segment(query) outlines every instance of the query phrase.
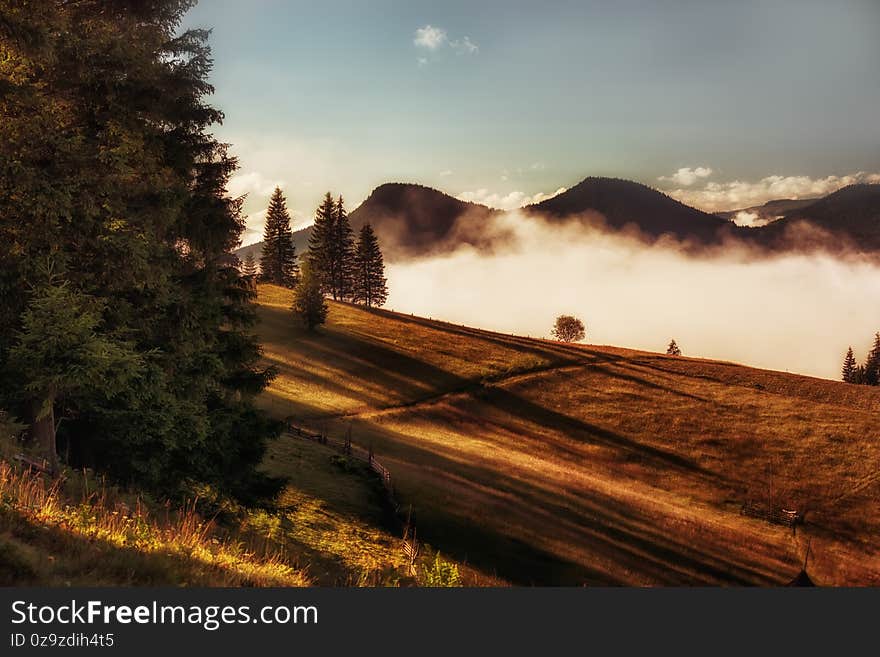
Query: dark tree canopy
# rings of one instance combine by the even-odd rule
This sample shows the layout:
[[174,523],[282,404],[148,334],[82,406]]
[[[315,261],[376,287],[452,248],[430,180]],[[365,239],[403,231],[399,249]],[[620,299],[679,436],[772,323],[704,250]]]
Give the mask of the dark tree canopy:
[[261,279],[266,282],[290,288],[295,286],[299,277],[299,269],[290,221],[290,215],[287,208],[286,201],[281,189],[276,187],[270,199],[265,224],[261,260]]
[[560,341],[568,343],[583,340],[585,337],[585,326],[581,320],[573,316],[566,315],[562,315],[557,318],[551,333],[554,338]]
[[378,240],[370,224],[366,223],[360,230],[354,259],[353,278],[353,301],[364,304],[368,307],[378,307],[383,306],[387,298],[387,284],[383,257]]
[[672,356],[681,356],[681,351],[675,340],[676,339],[672,339],[667,348],[666,354]]
[[251,397],[265,386],[273,373],[259,366],[260,348],[248,329],[255,319],[252,288],[229,263],[228,252],[238,245],[244,226],[240,199],[230,198],[224,189],[237,163],[208,131],[223,115],[207,103],[212,60],[205,30],[178,31],[189,0],[74,2],[0,0],[0,241],[0,406],[30,424],[32,437],[46,436],[43,425],[54,415],[59,451],[70,455],[71,464],[99,467],[119,479],[173,492],[189,481],[211,481],[240,494],[262,488],[268,481],[254,469],[277,426],[252,406]]

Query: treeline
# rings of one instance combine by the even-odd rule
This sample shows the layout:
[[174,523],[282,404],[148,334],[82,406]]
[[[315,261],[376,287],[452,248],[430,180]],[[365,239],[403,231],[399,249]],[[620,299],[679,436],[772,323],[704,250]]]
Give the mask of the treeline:
[[[257,471],[268,439],[278,433],[278,426],[251,403],[274,372],[260,365],[260,348],[249,329],[255,320],[253,288],[229,262],[228,252],[237,246],[245,225],[241,199],[231,198],[225,188],[238,163],[209,131],[224,115],[207,103],[212,60],[205,30],[178,31],[189,1],[109,2],[0,2],[0,406],[28,426],[28,442],[53,464],[62,456],[70,465],[96,467],[116,479],[172,495],[195,482],[207,482],[227,492],[249,497],[270,491],[275,484]],[[296,268],[285,268],[278,274],[291,280]]]
[[874,343],[863,364],[857,364],[852,347],[849,347],[844,359],[842,370],[842,380],[847,383],[867,385],[875,386],[880,385],[880,333],[876,333],[874,339]]
[[[258,280],[295,289],[300,294],[314,293],[314,288],[336,300],[360,303],[370,307],[382,306],[387,299],[387,282],[383,257],[377,237],[369,223],[362,227],[356,240],[341,196],[335,199],[329,191],[317,209],[306,258],[309,278],[308,285],[302,284],[302,273],[294,243],[286,201],[281,189],[276,188],[270,200],[266,220]],[[243,272],[248,275],[257,275],[256,262],[250,257],[243,263]]]

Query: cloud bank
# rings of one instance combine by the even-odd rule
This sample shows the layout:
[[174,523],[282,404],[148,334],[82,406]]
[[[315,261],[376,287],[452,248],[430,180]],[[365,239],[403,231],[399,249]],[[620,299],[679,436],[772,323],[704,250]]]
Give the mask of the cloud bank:
[[812,178],[808,176],[792,176],[772,175],[753,182],[737,180],[726,182],[708,181],[701,187],[691,187],[696,182],[712,175],[712,169],[699,167],[695,169],[684,168],[667,177],[659,177],[659,181],[676,183],[681,187],[664,191],[671,196],[682,202],[708,212],[728,211],[761,205],[773,199],[802,199],[817,198],[834,192],[848,185],[859,183],[880,183],[880,173],[857,172],[843,176],[832,175],[822,178]]
[[566,191],[566,187],[560,187],[556,191],[549,193],[540,192],[532,195],[528,195],[520,191],[515,191],[505,194],[490,191],[485,188],[464,192],[456,197],[464,201],[478,203],[493,208],[505,210],[513,210],[551,198]]
[[880,298],[880,267],[865,261],[845,261],[826,254],[790,254],[754,259],[747,250],[731,249],[703,257],[687,256],[672,244],[648,246],[625,237],[570,224],[550,226],[514,212],[501,215],[490,229],[515,236],[507,246],[490,254],[466,246],[448,255],[391,264],[388,269],[390,295],[388,307],[400,311],[516,334],[546,337],[557,314],[575,314],[587,324],[587,342],[661,351],[675,337],[685,355],[733,361],[749,365],[836,379],[847,347],[852,344],[862,359],[874,332],[880,329],[880,306],[863,300]]

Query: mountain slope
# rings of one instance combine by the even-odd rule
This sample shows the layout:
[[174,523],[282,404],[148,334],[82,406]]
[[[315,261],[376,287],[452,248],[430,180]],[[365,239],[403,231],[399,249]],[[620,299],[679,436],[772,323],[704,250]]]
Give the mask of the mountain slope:
[[366,200],[350,214],[350,220],[355,232],[366,223],[371,223],[382,242],[383,248],[391,257],[423,255],[432,252],[449,250],[462,244],[483,245],[487,240],[484,228],[486,222],[498,212],[485,206],[460,200],[432,188],[414,184],[388,183],[376,188]]
[[[845,187],[804,207],[792,209],[785,213],[782,218],[758,230],[759,239],[766,245],[777,248],[785,248],[795,244],[813,241],[827,247],[844,249],[851,246],[867,252],[880,250],[880,184],[856,184]],[[830,244],[824,235],[812,235],[807,231],[798,231],[798,225],[805,223],[831,234],[837,240]]]
[[[373,446],[379,459],[392,470],[400,502],[413,505],[419,534],[442,552],[515,584],[783,584],[799,572],[808,540],[812,541],[809,573],[820,585],[880,584],[880,548],[872,539],[880,530],[880,443],[877,439],[880,390],[725,363],[592,345],[571,345],[501,334],[394,313],[331,302],[328,325],[315,335],[299,329],[289,320],[289,291],[264,285],[260,290],[260,333],[267,360],[280,371],[266,394],[266,403],[339,439],[349,434],[357,445]],[[767,502],[769,489],[773,507],[806,511],[806,523],[796,531],[739,513],[746,500]]]
[[595,213],[600,214],[608,227],[619,230],[629,225],[637,227],[640,233],[652,238],[669,235],[682,239],[693,239],[706,243],[716,242],[722,230],[734,234],[738,231],[729,221],[685,205],[660,192],[642,184],[626,180],[600,177],[589,177],[563,193],[534,205],[526,206],[525,211],[532,214],[541,215],[551,220],[561,220],[567,217]]
[[731,221],[740,213],[746,213],[756,215],[758,221],[762,223],[769,223],[781,217],[786,213],[802,208],[815,203],[817,199],[812,198],[810,199],[776,199],[768,201],[761,205],[744,208],[723,212],[715,212],[716,215],[726,220]]
[[[381,243],[386,260],[391,261],[451,250],[463,244],[486,246],[489,240],[483,226],[498,212],[485,206],[460,200],[437,190],[420,185],[404,183],[387,183],[376,188],[365,201],[349,214],[349,220],[356,234],[365,223],[371,223]],[[294,241],[298,255],[307,251],[311,227],[294,232]],[[262,242],[237,249],[236,254],[243,260],[251,251],[259,261],[262,246]]]

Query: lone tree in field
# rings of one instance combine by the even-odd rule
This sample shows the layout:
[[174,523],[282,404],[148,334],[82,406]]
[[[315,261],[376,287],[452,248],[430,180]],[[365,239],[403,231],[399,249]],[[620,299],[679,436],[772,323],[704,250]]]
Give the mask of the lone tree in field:
[[672,356],[681,356],[681,351],[679,347],[674,339],[672,339],[667,348],[666,354]]
[[328,311],[327,305],[322,291],[320,281],[313,271],[311,263],[307,261],[303,266],[299,280],[294,290],[294,298],[291,310],[309,331],[314,331],[317,326],[325,323]]
[[585,339],[585,327],[582,321],[573,316],[561,315],[556,320],[554,327],[551,332],[552,336],[559,341],[569,343],[579,341]]
[[384,272],[384,262],[377,238],[370,224],[365,224],[360,231],[354,259],[353,284],[353,301],[364,304],[368,307],[378,307],[383,306],[387,298],[387,282]]
[[249,251],[242,265],[242,271],[243,275],[252,278],[256,277],[259,272],[258,266],[255,259],[253,251]]
[[295,286],[299,277],[299,271],[290,222],[290,217],[286,204],[286,200],[280,188],[276,188],[271,196],[266,218],[261,261],[262,279],[266,282],[291,288]]
[[859,369],[855,359],[852,347],[850,346],[845,357],[842,369],[842,381],[849,383],[856,383]]

